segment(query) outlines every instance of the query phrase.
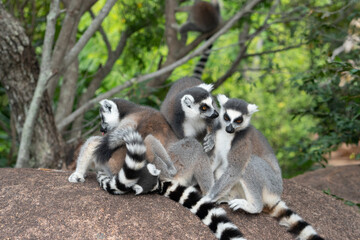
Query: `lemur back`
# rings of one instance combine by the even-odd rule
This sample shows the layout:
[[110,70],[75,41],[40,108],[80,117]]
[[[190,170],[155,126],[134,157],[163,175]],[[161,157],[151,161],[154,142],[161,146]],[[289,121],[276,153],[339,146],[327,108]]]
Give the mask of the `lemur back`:
[[205,84],[199,79],[192,77],[185,77],[176,81],[171,87],[161,105],[160,110],[173,130],[177,137],[181,139],[185,137],[195,137],[201,142],[207,132],[207,127],[212,124],[213,119],[218,118],[218,113],[215,108],[213,99],[211,95],[212,85]]
[[286,206],[286,205],[281,199],[282,189],[283,191],[281,172],[277,159],[270,145],[260,131],[250,124],[252,114],[258,111],[257,106],[238,99],[229,99],[223,95],[219,95],[218,99],[221,106],[219,122],[215,135],[215,149],[213,153],[213,170],[215,170],[215,183],[208,196],[212,199],[228,202],[230,207],[234,210],[241,209],[249,213],[260,213],[265,208],[269,209],[270,215],[278,219],[280,224],[288,227],[288,231],[296,235],[298,239],[302,240],[317,239],[322,239],[312,227]]
[[187,41],[187,36],[189,31],[194,31],[204,33],[210,32],[216,29],[221,21],[220,8],[218,0],[213,0],[212,2],[200,1],[196,0],[194,4],[190,6],[179,7],[176,11],[181,12],[188,12],[188,18],[187,22],[180,26],[174,23],[173,27],[179,31],[181,36],[180,40],[181,44],[185,45]]

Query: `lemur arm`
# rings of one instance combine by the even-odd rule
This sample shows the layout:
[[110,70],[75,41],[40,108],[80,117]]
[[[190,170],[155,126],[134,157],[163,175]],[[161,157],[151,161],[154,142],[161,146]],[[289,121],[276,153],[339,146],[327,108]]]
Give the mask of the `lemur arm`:
[[245,141],[238,145],[233,146],[229,153],[227,155],[227,159],[225,160],[228,164],[224,172],[221,176],[215,183],[213,187],[210,191],[210,196],[213,200],[217,200],[224,195],[229,192],[229,191],[235,184],[239,182],[243,175],[242,174],[243,170],[247,164],[251,161],[251,144],[247,141]]
[[215,144],[215,140],[216,130],[219,126],[219,124],[220,124],[218,120],[214,120],[210,123],[208,124],[207,129],[207,133],[204,139],[203,145],[204,149],[205,152],[209,152],[214,148]]
[[216,201],[220,199],[223,195],[227,194],[237,181],[239,180],[240,176],[240,171],[236,172],[231,166],[228,166],[228,167],[220,178],[218,179],[210,190],[208,194],[208,195],[212,200]]
[[171,179],[176,175],[177,171],[171,159],[166,150],[159,140],[152,135],[150,133],[144,140],[144,142],[147,148],[147,151],[150,151],[151,157],[154,165],[160,170],[161,170],[160,177],[160,178],[164,179]]

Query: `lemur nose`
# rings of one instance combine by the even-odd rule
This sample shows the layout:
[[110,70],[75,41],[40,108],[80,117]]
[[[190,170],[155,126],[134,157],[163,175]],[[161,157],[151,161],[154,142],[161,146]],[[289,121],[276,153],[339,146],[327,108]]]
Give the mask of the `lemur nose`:
[[215,109],[213,113],[211,116],[211,118],[217,118],[219,115],[217,111]]
[[230,133],[234,133],[235,131],[235,130],[232,125],[233,124],[229,124],[226,128],[226,130],[225,128],[226,132]]

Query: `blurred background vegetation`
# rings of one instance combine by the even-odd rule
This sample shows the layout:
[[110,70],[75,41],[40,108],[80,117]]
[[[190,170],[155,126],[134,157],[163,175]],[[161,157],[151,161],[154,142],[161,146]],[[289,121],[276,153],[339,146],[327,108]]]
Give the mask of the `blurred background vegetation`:
[[[285,177],[291,177],[315,167],[326,164],[325,155],[335,149],[342,143],[351,143],[358,144],[360,133],[360,51],[360,1],[344,0],[294,0],[281,0],[274,16],[289,14],[289,21],[277,23],[273,18],[270,27],[252,40],[248,47],[248,56],[242,60],[236,72],[214,91],[215,94],[222,93],[235,98],[242,98],[259,106],[260,111],[254,115],[252,123],[265,134],[276,152]],[[103,93],[135,76],[155,71],[161,58],[166,56],[167,50],[164,38],[165,23],[164,12],[164,1],[123,0],[117,2],[102,25],[113,48],[119,40],[121,31],[127,28],[142,29],[133,34],[125,50],[95,94]],[[251,22],[249,33],[253,33],[263,20],[271,6],[271,1],[265,1],[249,19],[242,20],[228,32],[219,38],[215,43],[202,79],[208,83],[213,83],[229,68],[236,57],[239,50],[238,38],[244,24]],[[23,25],[40,59],[49,1],[3,0],[4,5]],[[77,90],[78,94],[84,92],[97,69],[106,62],[106,48],[100,33],[96,33],[79,56],[79,72]],[[12,132],[9,103],[3,87],[0,85],[0,167],[14,166],[18,144],[16,134]],[[154,90],[149,97],[144,98],[143,93],[149,91],[145,84],[137,84],[115,96],[158,108],[170,84],[180,77],[191,75],[198,58],[194,58],[174,71],[163,87]],[[97,124],[98,108],[85,113],[83,139],[93,134]],[[221,12],[224,19],[229,19],[241,6],[245,1],[229,0],[223,2]],[[78,31],[79,37],[91,21],[90,13],[86,13],[81,20]],[[101,9],[105,1],[100,0],[91,9],[95,14]],[[63,132],[64,139],[71,144],[71,132]],[[187,14],[177,14],[178,22],[186,21]],[[56,26],[60,29],[62,20],[61,15]],[[59,93],[57,89],[54,104],[55,109]],[[198,34],[192,33],[189,40],[196,38]],[[145,27],[139,26],[150,21]],[[256,54],[260,52],[267,54]]]

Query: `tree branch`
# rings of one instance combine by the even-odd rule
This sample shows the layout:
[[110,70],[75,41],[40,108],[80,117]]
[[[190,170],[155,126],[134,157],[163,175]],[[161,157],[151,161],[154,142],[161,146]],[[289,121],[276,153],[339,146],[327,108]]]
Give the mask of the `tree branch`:
[[[99,29],[99,31],[107,48],[108,54],[109,56],[112,50],[111,45],[107,36],[104,30],[101,26],[100,24]],[[90,15],[93,20],[95,19],[95,16],[92,10],[90,9],[89,11]]]
[[50,66],[49,62],[51,61],[52,46],[53,44],[55,32],[56,17],[59,10],[59,0],[55,0],[51,2],[49,14],[47,16],[47,21],[44,41],[43,50],[40,69],[39,79],[35,91],[34,96],[31,102],[22,131],[21,138],[18,155],[15,167],[20,168],[24,166],[26,161],[29,157],[29,149],[33,132],[33,127],[40,105],[41,100],[44,92],[47,81],[51,73]]
[[[125,30],[122,34],[117,46],[115,50],[110,52],[107,61],[104,66],[99,69],[94,76],[92,80],[85,93],[83,93],[78,102],[78,107],[84,105],[87,101],[93,97],[96,91],[99,87],[104,78],[108,75],[116,61],[122,53],[126,45],[128,39],[132,34],[132,32]],[[75,122],[74,121],[73,127],[78,128],[81,126],[83,118],[81,114]],[[75,137],[80,135],[78,131],[74,131],[71,137]]]
[[[239,43],[241,51],[240,52],[235,60],[232,64],[228,71],[222,76],[214,83],[214,89],[216,89],[222,84],[232,75],[236,72],[237,67],[243,58],[248,48],[248,45],[245,45],[245,43],[248,38],[249,31],[250,27],[249,24],[245,24],[242,32],[239,37]],[[250,39],[250,40],[251,41],[253,38]],[[256,36],[254,35],[253,35],[254,37]]]
[[[255,6],[263,0],[248,0],[248,2],[229,20],[217,29],[213,31],[216,33],[209,33],[201,35],[191,43],[182,49],[177,48],[178,53],[174,54],[170,54],[170,50],[172,51],[174,50],[169,49],[169,53],[164,66],[166,67],[171,65],[177,60],[182,57],[183,57],[204,40],[210,36],[208,35],[213,35],[199,48],[202,51],[196,51],[196,55],[190,55],[193,57],[202,54],[204,50],[208,48],[216,39],[226,32],[240,19],[245,15],[249,13]],[[152,81],[147,85],[150,87],[154,87],[158,86],[163,83],[163,82],[170,74],[164,75],[159,78]]]
[[[276,1],[271,8],[264,21],[263,25],[254,32],[253,34],[249,35],[249,29],[250,27],[248,23],[244,25],[244,28],[242,32],[239,37],[239,43],[241,51],[240,52],[235,60],[227,72],[217,80],[214,84],[214,89],[218,88],[221,84],[222,84],[231,76],[236,72],[237,68],[241,61],[244,57],[250,43],[253,39],[270,26],[268,23],[270,17],[274,12],[279,3],[279,0],[276,0]],[[246,41],[250,41],[249,42],[246,46],[245,43]]]
[[[48,81],[57,83],[58,80],[60,76],[65,70],[75,59],[83,48],[99,27],[102,22],[104,19],[108,14],[113,6],[116,2],[116,0],[108,0],[105,4],[103,8],[101,9],[99,14],[90,25],[75,45],[66,55],[63,59],[62,64],[59,63],[59,64],[55,66],[53,64],[53,74]],[[57,67],[60,66],[60,68]]]
[[303,43],[299,43],[299,44],[286,47],[279,49],[270,50],[257,53],[251,54],[245,54],[244,57],[245,58],[251,57],[264,55],[274,53],[285,51],[287,50],[301,47],[301,46],[305,44]]
[[56,127],[61,131],[79,116],[91,108],[100,101],[106,98],[110,97],[115,94],[122,90],[131,86],[135,83],[140,83],[153,78],[161,76],[163,74],[168,72],[185,63],[192,58],[202,53],[211,44],[219,37],[226,32],[241,18],[246,14],[262,0],[253,0],[248,2],[245,7],[238,12],[217,32],[202,45],[190,54],[171,64],[155,72],[141,76],[133,78],[129,80],[122,85],[118,86],[103,94],[102,94],[86,103],[86,104],[79,108],[67,117],[62,120]]
[[[53,72],[57,72],[65,55],[68,48],[68,44],[70,39],[69,36],[74,32],[74,28],[77,28],[80,17],[78,16],[80,12],[81,5],[83,1],[79,0],[80,1],[72,1],[67,5],[65,5],[67,9],[65,17],[59,35],[55,44],[51,61],[51,65]],[[49,81],[47,88],[51,100],[54,94],[59,78],[55,78]]]
[[104,19],[108,14],[113,6],[116,2],[116,0],[108,0],[100,11],[98,15],[84,33],[79,40],[75,45],[67,54],[64,59],[63,64],[61,70],[66,69],[78,55],[83,48],[99,27],[102,22]]

